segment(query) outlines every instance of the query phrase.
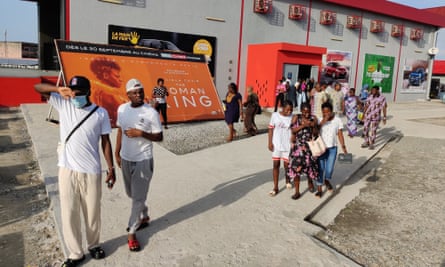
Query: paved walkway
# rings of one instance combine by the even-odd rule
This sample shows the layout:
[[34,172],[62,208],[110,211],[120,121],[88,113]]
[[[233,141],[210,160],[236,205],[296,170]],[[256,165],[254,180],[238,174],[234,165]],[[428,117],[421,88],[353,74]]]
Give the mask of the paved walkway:
[[[310,214],[327,225],[344,206],[340,205],[314,213],[320,205],[331,198],[327,192],[321,200],[308,193],[305,180],[301,184],[302,198],[296,201],[290,199],[293,192],[284,188],[284,180],[280,180],[281,192],[275,197],[269,197],[268,192],[272,189],[271,166],[271,156],[267,148],[267,135],[259,135],[185,155],[177,156],[157,144],[154,149],[155,159],[155,174],[152,181],[149,196],[152,222],[150,226],[137,234],[143,249],[137,253],[128,252],[125,229],[130,208],[130,202],[126,195],[118,171],[118,182],[113,190],[109,192],[104,183],[102,207],[102,242],[108,256],[102,261],[93,260],[88,256],[85,266],[356,266],[355,263],[323,245],[312,237],[320,228],[303,220]],[[348,150],[354,154],[353,164],[336,164],[334,183],[339,186],[361,167],[393,136],[398,135],[444,138],[443,128],[430,124],[423,124],[415,119],[445,116],[445,105],[438,102],[417,102],[402,104],[391,104],[388,113],[389,122],[380,130],[376,150],[360,149],[361,138],[346,139]],[[58,138],[58,126],[44,121],[50,107],[45,104],[29,104],[22,107],[48,193],[59,229],[60,225],[57,185],[56,146]],[[349,191],[357,184],[348,184]],[[111,141],[115,144],[115,130]],[[353,198],[356,191],[347,197]]]

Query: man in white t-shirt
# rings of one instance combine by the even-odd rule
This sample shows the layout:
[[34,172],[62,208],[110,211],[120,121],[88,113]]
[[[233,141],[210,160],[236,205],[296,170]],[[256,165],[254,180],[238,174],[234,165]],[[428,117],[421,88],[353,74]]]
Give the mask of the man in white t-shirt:
[[144,102],[144,89],[140,81],[136,79],[130,79],[126,85],[127,95],[131,102],[120,105],[118,109],[117,123],[118,129],[115,155],[118,165],[122,170],[126,193],[132,200],[132,207],[127,229],[128,233],[128,245],[130,251],[140,251],[140,245],[136,237],[136,231],[144,227],[148,226],[150,220],[146,203],[147,196],[151,179],[153,174],[153,146],[152,141],[163,141],[162,127],[159,116],[156,110]]
[[[50,104],[58,111],[60,123],[60,142],[58,150],[59,154],[58,162],[59,170],[58,178],[63,237],[68,251],[68,259],[61,265],[67,267],[78,266],[85,258],[82,246],[81,218],[83,213],[85,224],[86,238],[88,249],[92,258],[101,259],[105,257],[105,252],[99,245],[101,219],[100,221],[101,207],[101,164],[99,152],[99,141],[101,141],[101,146],[108,168],[106,182],[111,189],[115,181],[111,143],[109,137],[111,130],[110,120],[106,110],[91,103],[89,99],[90,93],[90,83],[88,79],[82,76],[75,76],[70,81],[68,87],[59,87],[48,84],[35,84],[35,90],[47,99]],[[87,118],[76,130],[72,130],[86,117]]]

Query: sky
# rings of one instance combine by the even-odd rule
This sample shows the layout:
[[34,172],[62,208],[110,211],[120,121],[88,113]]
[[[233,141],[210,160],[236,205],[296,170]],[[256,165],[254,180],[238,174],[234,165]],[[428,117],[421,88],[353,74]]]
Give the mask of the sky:
[[[0,0],[0,41],[9,41],[38,42],[37,9],[37,4],[33,2],[18,0]],[[441,6],[445,6],[445,0],[390,0],[393,2],[398,3],[417,8],[425,8]],[[437,46],[440,52],[435,58],[445,60],[445,29],[441,29],[439,32]]]

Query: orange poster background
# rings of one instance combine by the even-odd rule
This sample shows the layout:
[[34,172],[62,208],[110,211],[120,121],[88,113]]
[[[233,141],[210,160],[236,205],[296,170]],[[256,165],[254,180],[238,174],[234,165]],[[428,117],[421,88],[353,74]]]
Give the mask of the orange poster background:
[[[137,78],[142,82],[146,98],[151,100],[152,90],[160,77],[164,79],[169,94],[167,98],[168,110],[167,109],[169,123],[191,121],[224,119],[224,114],[221,103],[206,63],[181,60],[116,55],[82,52],[59,51],[59,57],[64,76],[68,82],[70,78],[76,75],[86,76],[91,81],[91,98],[93,102],[107,109],[109,113],[112,125],[115,126],[116,115],[118,106],[128,101],[125,88],[126,82],[132,78]],[[92,62],[98,59],[116,63],[120,68],[120,76],[121,82],[119,87],[112,87],[98,77],[90,68]],[[95,44],[87,44],[93,48]]]

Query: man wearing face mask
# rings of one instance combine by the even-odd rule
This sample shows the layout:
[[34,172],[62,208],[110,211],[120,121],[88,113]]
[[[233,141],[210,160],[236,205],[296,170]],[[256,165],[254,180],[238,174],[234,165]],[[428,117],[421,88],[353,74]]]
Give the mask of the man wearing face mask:
[[61,265],[66,267],[77,266],[86,258],[82,247],[81,214],[84,218],[87,245],[91,257],[95,259],[101,259],[105,257],[105,252],[99,245],[101,221],[100,217],[101,197],[102,192],[101,185],[101,175],[102,171],[99,150],[99,140],[101,145],[108,169],[106,182],[111,190],[115,181],[115,177],[112,148],[109,136],[111,129],[109,117],[106,110],[90,102],[90,82],[86,77],[76,76],[70,80],[68,87],[59,87],[48,84],[35,84],[35,90],[47,99],[50,104],[58,111],[60,123],[60,139],[58,164],[59,168],[58,178],[62,224],[62,232],[68,252],[68,259]]

